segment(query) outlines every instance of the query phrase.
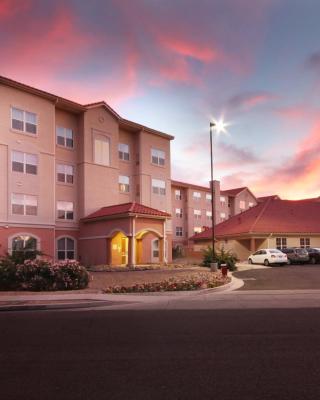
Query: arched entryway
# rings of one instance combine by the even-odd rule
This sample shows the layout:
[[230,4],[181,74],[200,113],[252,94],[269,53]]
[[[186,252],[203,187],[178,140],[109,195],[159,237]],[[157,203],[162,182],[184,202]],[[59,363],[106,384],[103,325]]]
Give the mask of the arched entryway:
[[115,232],[111,239],[111,250],[110,248],[111,256],[111,260],[110,261],[111,265],[120,265],[124,266],[128,264],[128,237],[121,231]]
[[144,229],[136,234],[135,239],[135,246],[136,252],[135,256],[136,264],[162,263],[165,259],[164,252],[164,240],[162,235],[158,232],[154,230]]

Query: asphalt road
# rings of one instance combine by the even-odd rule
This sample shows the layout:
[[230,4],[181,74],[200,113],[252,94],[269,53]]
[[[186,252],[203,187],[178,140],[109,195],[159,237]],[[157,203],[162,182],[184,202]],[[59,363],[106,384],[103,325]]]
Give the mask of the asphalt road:
[[284,290],[307,289],[320,289],[320,265],[293,265],[291,266],[277,266],[264,269],[256,269],[239,272],[235,272],[233,275],[238,278],[244,280],[244,286],[238,290]]
[[182,311],[139,311],[39,312],[0,313],[0,376],[1,398],[5,400],[98,399],[159,399],[271,400],[320,399],[320,309],[237,310]]

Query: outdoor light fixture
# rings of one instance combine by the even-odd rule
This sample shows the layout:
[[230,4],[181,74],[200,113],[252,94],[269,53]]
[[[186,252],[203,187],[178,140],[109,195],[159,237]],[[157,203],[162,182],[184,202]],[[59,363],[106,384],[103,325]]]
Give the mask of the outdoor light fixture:
[[214,226],[215,222],[214,205],[214,198],[213,177],[213,128],[217,126],[215,122],[210,122],[210,144],[211,174],[211,180],[210,184],[211,188],[211,204],[212,224],[212,253],[212,257],[214,257],[215,251],[215,231]]
[[212,245],[213,257],[215,253],[215,228],[214,197],[213,176],[213,128],[218,134],[221,133],[227,133],[226,128],[228,124],[224,122],[223,118],[219,118],[221,119],[214,121],[210,121],[210,141],[211,175],[211,202],[212,224]]

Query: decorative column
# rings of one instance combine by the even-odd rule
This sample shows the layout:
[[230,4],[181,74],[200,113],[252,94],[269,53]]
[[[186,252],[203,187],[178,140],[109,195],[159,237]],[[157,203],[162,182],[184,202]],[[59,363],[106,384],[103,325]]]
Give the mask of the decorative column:
[[159,260],[160,264],[163,264],[164,262],[164,238],[159,238]]
[[251,238],[250,241],[250,250],[251,252],[255,252],[255,238]]
[[128,239],[128,262],[127,267],[133,269],[134,267],[134,261],[133,257],[134,251],[133,247],[134,245],[134,240],[133,236],[129,236]]
[[106,241],[106,265],[112,266],[112,240],[111,238],[107,238]]

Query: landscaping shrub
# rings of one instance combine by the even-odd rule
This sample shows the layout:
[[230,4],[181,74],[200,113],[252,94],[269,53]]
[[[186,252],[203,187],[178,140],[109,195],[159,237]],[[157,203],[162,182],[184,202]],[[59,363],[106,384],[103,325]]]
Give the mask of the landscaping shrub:
[[103,291],[106,293],[129,293],[152,292],[179,291],[186,291],[203,289],[212,288],[222,285],[229,281],[230,279],[219,274],[207,273],[199,274],[185,278],[172,278],[160,282],[152,283],[142,283],[136,284],[129,286],[116,286],[108,287]]
[[221,266],[221,264],[226,264],[229,270],[232,271],[236,270],[236,261],[238,261],[237,256],[233,253],[230,251],[225,251],[223,247],[219,251],[215,251],[215,254],[213,255],[212,247],[208,245],[208,249],[203,250],[203,260],[202,265],[205,266],[210,267],[210,264],[217,261],[219,269]]
[[82,289],[88,286],[89,279],[89,275],[86,269],[77,262],[73,260],[67,260],[55,263],[44,260],[27,260],[20,264],[15,264],[10,257],[5,257],[0,260],[0,290],[20,290],[43,291],[66,290]]

